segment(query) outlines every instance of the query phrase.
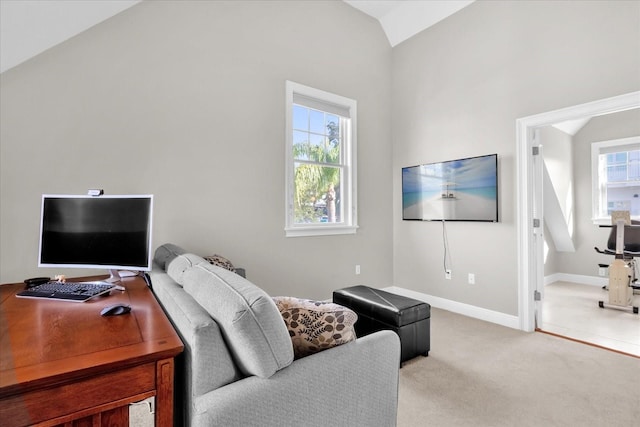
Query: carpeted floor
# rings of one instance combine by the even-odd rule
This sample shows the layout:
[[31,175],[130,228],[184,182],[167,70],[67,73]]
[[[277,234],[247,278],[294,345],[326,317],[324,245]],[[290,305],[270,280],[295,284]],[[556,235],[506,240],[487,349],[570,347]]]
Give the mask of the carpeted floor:
[[447,426],[613,426],[636,425],[640,422],[640,359],[541,333],[527,333],[459,315],[432,307],[431,324],[431,350],[428,358],[419,357],[405,363],[400,372],[398,427]]
[[155,423],[154,419],[155,415],[152,410],[148,402],[154,402],[154,397],[130,405],[129,410],[129,417],[130,415],[129,424],[130,427],[153,427]]

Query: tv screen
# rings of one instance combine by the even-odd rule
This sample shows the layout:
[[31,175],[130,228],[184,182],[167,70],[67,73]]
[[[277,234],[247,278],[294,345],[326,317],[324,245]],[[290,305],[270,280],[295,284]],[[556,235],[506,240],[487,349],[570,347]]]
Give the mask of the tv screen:
[[104,195],[96,197],[92,196],[64,195],[43,195],[42,200],[40,241],[39,248],[39,267],[102,268],[112,270],[126,270],[147,271],[151,269],[151,248],[153,195]]
[[497,154],[488,155],[408,167],[402,168],[402,211],[404,220],[440,221],[475,221],[498,222],[498,175]]

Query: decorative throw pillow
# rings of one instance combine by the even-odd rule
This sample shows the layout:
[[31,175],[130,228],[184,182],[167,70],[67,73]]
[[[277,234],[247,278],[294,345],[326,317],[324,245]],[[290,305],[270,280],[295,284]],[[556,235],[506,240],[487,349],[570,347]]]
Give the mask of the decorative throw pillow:
[[226,258],[222,256],[215,254],[214,255],[206,256],[203,258],[211,264],[214,265],[224,268],[231,271],[235,273],[236,269],[232,263]]
[[354,325],[357,320],[357,314],[353,311],[340,305],[330,302],[315,301],[290,297],[272,297],[282,316],[291,337],[294,351],[294,357],[298,359],[323,350],[355,340],[356,336]]

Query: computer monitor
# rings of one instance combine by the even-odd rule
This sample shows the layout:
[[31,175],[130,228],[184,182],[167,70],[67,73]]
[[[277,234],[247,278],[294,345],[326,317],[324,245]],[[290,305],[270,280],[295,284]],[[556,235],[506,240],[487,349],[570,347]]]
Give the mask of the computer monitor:
[[42,196],[41,222],[38,267],[72,268],[94,268],[109,269],[111,276],[108,280],[115,282],[120,280],[119,270],[147,271],[151,270],[152,250],[152,229],[153,195],[102,195],[98,196],[80,195],[46,195]]

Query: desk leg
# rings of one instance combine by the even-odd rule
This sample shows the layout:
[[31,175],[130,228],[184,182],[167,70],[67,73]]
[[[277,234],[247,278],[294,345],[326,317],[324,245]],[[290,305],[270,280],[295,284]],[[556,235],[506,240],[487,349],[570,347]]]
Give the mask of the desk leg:
[[174,395],[174,360],[172,358],[160,360],[156,363],[156,403],[155,408],[156,412],[155,423],[157,427],[173,426],[174,403],[173,399]]

